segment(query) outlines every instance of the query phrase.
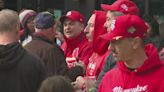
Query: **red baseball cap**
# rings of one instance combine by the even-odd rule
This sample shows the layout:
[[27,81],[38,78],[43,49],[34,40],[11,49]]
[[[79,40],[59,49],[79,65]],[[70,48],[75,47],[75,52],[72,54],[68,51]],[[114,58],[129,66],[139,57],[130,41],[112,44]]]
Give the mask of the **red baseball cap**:
[[148,28],[143,20],[139,17],[135,15],[131,15],[129,14],[127,15],[120,16],[116,17],[113,21],[112,19],[111,28],[111,30],[107,33],[101,36],[101,38],[105,39],[106,40],[113,41],[118,40],[124,38],[132,38],[136,37],[145,38],[146,36],[147,28]]
[[125,14],[128,14],[139,15],[139,10],[135,3],[129,0],[119,0],[115,1],[112,5],[102,4],[101,3],[101,8],[106,11],[109,11],[107,10],[112,11],[117,11],[121,12]]
[[60,20],[62,23],[66,20],[64,19],[69,19],[73,21],[78,21],[82,23],[84,23],[84,17],[80,12],[73,10],[72,11],[68,11],[67,14],[61,17]]

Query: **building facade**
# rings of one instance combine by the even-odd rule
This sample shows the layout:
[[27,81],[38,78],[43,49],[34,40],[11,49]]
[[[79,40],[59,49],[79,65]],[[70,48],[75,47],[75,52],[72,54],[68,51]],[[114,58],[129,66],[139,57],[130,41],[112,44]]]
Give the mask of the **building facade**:
[[[85,15],[85,22],[87,21],[93,10],[100,10],[100,4],[104,3],[105,4],[111,4],[116,0],[0,0],[0,9],[7,8],[19,11],[23,9],[29,8],[27,9],[32,9],[39,12],[41,11],[50,10],[57,10],[61,11],[62,14],[65,14],[67,11],[72,10],[77,10],[81,12],[81,13]],[[164,0],[131,0],[136,3],[140,10],[140,16],[147,15],[155,15],[164,16]]]

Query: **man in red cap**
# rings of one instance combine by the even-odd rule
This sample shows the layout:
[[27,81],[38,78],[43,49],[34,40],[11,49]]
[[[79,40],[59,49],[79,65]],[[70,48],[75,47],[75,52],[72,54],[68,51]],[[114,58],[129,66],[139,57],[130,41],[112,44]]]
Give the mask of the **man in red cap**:
[[133,1],[127,0],[119,0],[115,1],[112,5],[102,4],[101,3],[101,8],[105,11],[107,11],[106,19],[107,17],[106,21],[105,26],[109,32],[110,29],[107,28],[110,28],[110,20],[115,18],[115,16],[119,16],[128,14],[135,15],[139,15],[139,10],[135,3],[131,2]]
[[[128,0],[119,0],[115,1],[112,5],[102,4],[101,3],[101,8],[105,11],[107,11],[106,17],[106,21],[104,25],[107,29],[107,31],[110,31],[110,27],[112,22],[110,21],[113,19],[118,16],[120,16],[128,14],[135,15],[139,15],[139,11],[136,5],[132,1]],[[100,73],[96,83],[95,90],[95,92],[97,92],[97,90],[101,80],[106,72],[110,70],[114,67],[115,67],[116,63],[112,54],[113,53],[110,53],[107,59],[101,72]]]
[[[80,12],[72,10],[73,11],[68,11],[67,14],[61,17],[60,20],[63,25],[64,32],[64,36],[65,40],[61,47],[63,50],[66,57],[67,64],[70,70],[75,70],[75,71],[77,70],[73,68],[76,67],[78,65],[82,66],[84,69],[87,65],[89,60],[90,54],[91,56],[92,51],[91,47],[89,45],[88,40],[87,40],[85,35],[83,31],[84,31],[84,18],[82,14]],[[71,78],[73,79],[73,81],[77,78],[75,77],[77,76],[73,76],[76,78]],[[70,74],[72,76],[77,74]],[[77,75],[79,75],[78,73]]]
[[115,1],[112,5],[102,4],[101,3],[101,7],[103,10],[110,11],[117,11],[121,12],[126,15],[126,14],[139,15],[139,9],[137,7],[135,3],[129,0],[119,0]]
[[160,60],[158,54],[157,49],[151,44],[145,44],[144,41],[145,35],[147,31],[147,27],[145,23],[142,19],[137,16],[133,15],[123,15],[125,16],[120,16],[115,18],[112,22],[110,30],[107,34],[100,36],[104,39],[110,41],[109,50],[113,52],[114,57],[117,62],[117,67],[110,71],[106,73],[101,82],[98,92],[148,92],[163,92],[164,90],[164,78],[163,80],[164,72],[164,66]]

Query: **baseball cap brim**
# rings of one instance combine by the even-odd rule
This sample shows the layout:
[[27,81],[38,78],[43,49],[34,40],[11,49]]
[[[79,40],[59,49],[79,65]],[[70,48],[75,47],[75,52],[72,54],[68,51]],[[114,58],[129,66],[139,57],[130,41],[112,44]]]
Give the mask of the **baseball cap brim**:
[[100,38],[101,38],[108,41],[114,41],[125,38],[126,37],[116,35],[116,34],[111,33],[107,33],[100,36]]
[[61,24],[62,23],[67,19],[74,21],[75,21],[77,20],[70,16],[62,16],[60,19]]
[[107,10],[112,11],[116,10],[114,6],[105,4],[101,4],[101,8],[105,11],[109,11]]

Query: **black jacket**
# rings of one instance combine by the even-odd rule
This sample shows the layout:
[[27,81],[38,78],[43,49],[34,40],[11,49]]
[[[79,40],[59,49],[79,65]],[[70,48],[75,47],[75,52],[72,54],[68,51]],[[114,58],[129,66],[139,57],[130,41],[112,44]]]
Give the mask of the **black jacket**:
[[45,77],[46,76],[45,72],[45,68],[43,64],[40,60],[32,56],[28,53],[22,47],[19,43],[11,43],[13,44],[4,45],[0,45],[0,92],[37,92],[38,89],[41,83]]

